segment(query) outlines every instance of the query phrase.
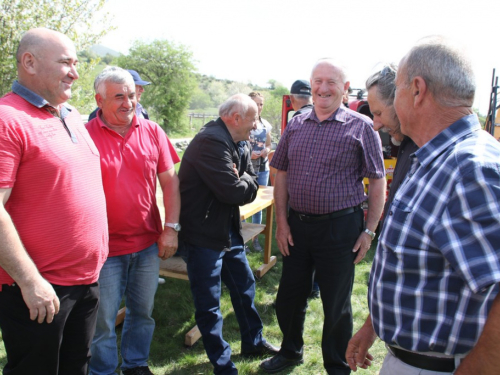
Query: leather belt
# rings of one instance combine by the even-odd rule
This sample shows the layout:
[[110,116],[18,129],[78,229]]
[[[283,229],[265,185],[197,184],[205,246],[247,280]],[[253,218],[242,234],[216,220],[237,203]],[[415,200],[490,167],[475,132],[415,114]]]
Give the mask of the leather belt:
[[439,372],[452,372],[456,369],[455,362],[455,358],[443,358],[425,355],[400,349],[389,345],[390,350],[394,356],[403,362],[411,366],[425,370]]
[[312,215],[304,214],[297,212],[290,207],[290,214],[296,216],[303,222],[308,222],[306,223],[321,221],[329,220],[344,216],[355,212],[361,209],[360,205],[352,207],[332,212],[328,214],[320,215]]

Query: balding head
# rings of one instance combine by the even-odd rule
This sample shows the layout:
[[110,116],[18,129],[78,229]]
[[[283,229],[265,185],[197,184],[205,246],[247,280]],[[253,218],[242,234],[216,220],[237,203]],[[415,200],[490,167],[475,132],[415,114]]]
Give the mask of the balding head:
[[426,83],[436,102],[445,107],[472,107],[476,88],[475,79],[470,60],[461,49],[450,41],[440,36],[432,36],[420,40],[401,61],[399,74],[402,73],[404,81],[408,84],[417,76],[422,77]]
[[37,56],[43,56],[45,51],[49,50],[55,45],[63,44],[64,45],[71,45],[73,49],[75,49],[72,41],[65,35],[59,32],[45,28],[35,28],[26,32],[23,36],[19,44],[16,56],[17,63],[19,64],[22,58],[22,55],[27,52],[34,54]]
[[76,70],[77,58],[75,47],[71,40],[66,36],[56,31],[43,28],[32,29],[25,33],[20,42],[16,56],[19,81],[21,84],[42,97],[49,102],[52,106],[57,107],[68,100],[71,96],[71,87],[74,80],[78,79],[78,74]]
[[312,70],[310,84],[311,82],[311,89],[316,115],[321,122],[331,116],[340,107],[344,95],[347,91],[349,87],[349,83],[346,77],[346,70],[342,66],[331,59],[322,59],[317,61]]
[[234,141],[235,142],[248,140],[250,135],[250,131],[256,128],[256,123],[258,116],[258,109],[256,103],[247,95],[241,94],[237,94],[232,96],[219,107],[219,115],[227,127]]

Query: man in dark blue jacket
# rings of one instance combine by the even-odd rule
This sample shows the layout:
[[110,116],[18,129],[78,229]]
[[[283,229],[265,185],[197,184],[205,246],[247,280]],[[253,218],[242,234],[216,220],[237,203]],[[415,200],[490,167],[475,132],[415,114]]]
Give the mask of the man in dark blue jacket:
[[229,289],[234,310],[239,323],[241,335],[241,353],[245,356],[275,355],[279,349],[266,342],[262,335],[262,322],[254,304],[255,280],[246,258],[241,230],[239,206],[252,202],[257,195],[258,183],[250,161],[250,148],[248,142],[251,130],[256,128],[257,106],[248,95],[238,94],[230,98],[220,106],[218,119],[205,125],[192,141],[184,154],[179,173],[181,196],[181,207],[180,222],[182,230],[179,234],[185,246],[188,275],[196,311],[195,317],[208,356],[214,367],[214,374],[238,374],[237,369],[231,359],[231,348],[222,336],[223,319],[220,310],[221,279]]

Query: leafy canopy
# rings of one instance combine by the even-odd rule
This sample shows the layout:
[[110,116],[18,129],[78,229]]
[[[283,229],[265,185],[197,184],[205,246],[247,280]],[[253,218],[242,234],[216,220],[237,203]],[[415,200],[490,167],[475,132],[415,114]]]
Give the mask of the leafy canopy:
[[132,69],[137,71],[143,80],[150,81],[152,84],[145,87],[145,91],[142,96],[141,103],[148,111],[153,119],[169,133],[184,133],[188,125],[185,113],[197,84],[192,54],[184,45],[176,45],[166,40],[156,40],[148,44],[137,40],[130,49],[128,55],[119,56],[113,63],[125,69]]
[[[11,90],[12,83],[17,77],[15,54],[20,40],[23,34],[30,29],[37,27],[44,27],[55,30],[67,35],[75,44],[77,51],[84,50],[96,43],[104,35],[114,28],[109,26],[110,22],[109,14],[98,11],[105,5],[105,0],[0,0],[0,78],[0,96]],[[78,107],[79,101],[88,100],[88,94],[93,99],[92,86],[87,87],[86,77],[95,66],[96,61],[93,60],[78,67],[80,78],[74,85],[72,104]]]

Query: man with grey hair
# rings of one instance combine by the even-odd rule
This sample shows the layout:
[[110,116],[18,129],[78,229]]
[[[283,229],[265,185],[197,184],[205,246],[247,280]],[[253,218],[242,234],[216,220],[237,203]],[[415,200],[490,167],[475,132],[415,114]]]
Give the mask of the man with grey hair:
[[398,146],[397,163],[393,173],[393,177],[392,181],[388,187],[389,193],[384,208],[384,217],[381,219],[380,226],[381,229],[385,218],[388,213],[388,209],[394,198],[396,192],[406,176],[411,164],[411,155],[418,150],[418,146],[409,137],[402,134],[400,123],[394,108],[394,100],[396,89],[396,77],[397,67],[393,64],[388,64],[381,69],[370,76],[366,81],[367,99],[373,118],[373,126],[376,131],[381,131],[386,132],[391,136],[391,140],[394,145]]
[[258,187],[257,178],[251,164],[249,139],[251,130],[256,128],[258,117],[257,105],[248,95],[238,94],[231,97],[219,107],[219,119],[207,123],[193,139],[185,152],[179,172],[181,196],[181,207],[180,222],[183,229],[179,236],[185,246],[184,258],[187,263],[187,269],[196,311],[195,316],[208,357],[214,367],[214,374],[232,375],[239,373],[231,359],[231,348],[222,335],[223,320],[220,308],[221,280],[229,290],[234,310],[240,327],[241,337],[241,352],[243,356],[257,356],[277,353],[278,349],[267,343],[262,334],[263,325],[254,303],[255,291],[255,280],[246,258],[241,230],[239,206],[252,202],[256,197]]
[[475,90],[474,75],[469,61],[462,52],[441,37],[423,39],[401,61],[396,80],[395,110],[401,123],[401,131],[413,139],[420,148],[413,156],[409,174],[395,196],[382,231],[371,274],[368,294],[370,314],[362,328],[352,339],[346,354],[351,369],[366,368],[373,358],[367,351],[378,335],[385,342],[389,352],[379,374],[496,374],[500,365],[498,350],[500,346],[500,298],[498,294],[500,278],[500,145],[486,132],[482,130],[476,114],[472,110]]
[[[283,269],[276,302],[276,312],[283,338],[280,354],[261,363],[261,368],[270,373],[278,372],[290,366],[302,363],[304,346],[303,333],[307,302],[313,280],[313,269],[320,289],[325,318],[323,327],[322,348],[324,366],[328,374],[349,374],[350,370],[345,359],[345,350],[352,333],[351,291],[353,284],[355,265],[363,259],[370,247],[382,211],[385,194],[385,174],[380,137],[374,130],[370,118],[342,106],[342,99],[349,86],[344,69],[330,59],[321,59],[313,68],[310,81],[314,107],[310,113],[294,117],[287,125],[271,163],[277,170],[274,193],[276,212],[276,238],[279,249],[283,256]],[[368,177],[370,184],[368,197],[364,194],[363,177]],[[366,222],[360,205],[368,199],[368,209]]]
[[297,116],[301,114],[310,112],[313,107],[310,83],[306,80],[297,80],[291,85],[290,95],[290,99],[292,107],[295,112],[293,116]]
[[[143,92],[145,91],[144,86],[150,85],[152,82],[145,81],[141,78],[137,71],[128,69],[128,71],[133,78],[135,84],[136,100],[137,101],[136,105],[136,109],[135,111],[138,118],[149,119],[149,115],[145,108],[140,104],[141,97]],[[98,107],[88,116],[88,121],[90,121],[96,117],[99,107]],[[96,88],[94,83],[94,88],[97,93]]]
[[79,77],[76,69],[78,58],[73,42],[64,34],[44,28],[35,28],[26,32],[21,39],[17,53],[18,80],[13,83],[12,91],[0,98],[0,326],[7,355],[3,374],[41,374],[86,375],[95,325],[99,295],[97,280],[108,251],[108,236],[105,201],[95,145],[85,129],[78,111],[66,103],[70,99],[72,86]]
[[[115,321],[123,296],[126,300],[126,311],[121,340],[122,374],[127,375],[145,375],[152,374],[147,364],[155,323],[152,317],[154,298],[158,283],[159,259],[166,259],[175,253],[178,242],[180,199],[178,179],[173,165],[180,160],[165,133],[155,122],[137,117],[135,111],[136,97],[134,80],[129,72],[117,67],[108,67],[95,79],[96,99],[99,110],[96,118],[85,124],[99,151],[109,227],[109,256],[102,269],[99,278],[101,300],[98,311],[96,331],[91,350],[90,375],[108,375],[114,373],[118,364]],[[165,209],[165,225],[163,228],[156,200],[156,182],[157,176],[162,190]]]

